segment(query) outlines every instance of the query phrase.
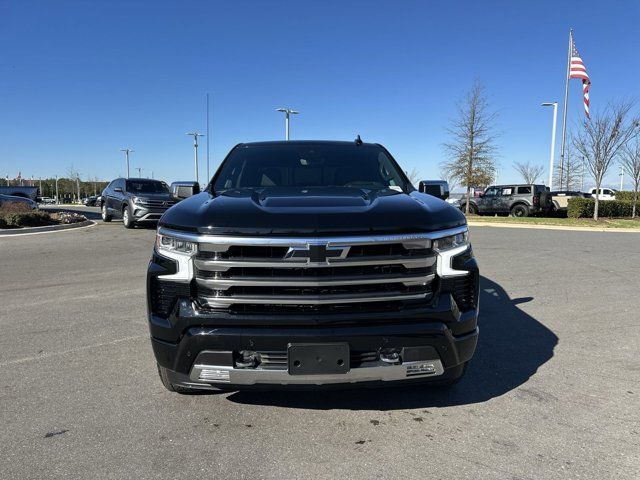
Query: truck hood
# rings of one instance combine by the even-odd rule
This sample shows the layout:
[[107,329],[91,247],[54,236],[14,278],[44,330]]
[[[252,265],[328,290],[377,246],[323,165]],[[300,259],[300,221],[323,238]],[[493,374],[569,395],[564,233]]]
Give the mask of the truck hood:
[[151,200],[168,201],[172,200],[172,198],[171,194],[165,193],[142,193],[138,194],[132,194],[132,195],[144,200]]
[[260,190],[232,190],[216,195],[204,192],[182,201],[169,209],[160,219],[160,226],[176,229],[203,233],[231,235],[284,235],[297,234],[301,235],[334,234],[398,233],[441,230],[466,225],[466,219],[460,211],[438,198],[415,191],[408,193],[388,191],[376,192],[355,188],[338,187],[334,188],[282,188],[274,187]]

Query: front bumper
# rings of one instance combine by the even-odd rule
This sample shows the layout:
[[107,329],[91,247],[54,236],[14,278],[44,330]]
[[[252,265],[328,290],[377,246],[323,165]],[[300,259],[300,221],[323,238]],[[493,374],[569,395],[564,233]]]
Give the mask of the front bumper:
[[151,221],[152,222],[157,222],[162,216],[170,206],[164,207],[149,207],[133,203],[131,204],[134,221],[139,222]]
[[[237,389],[252,386],[281,386],[347,384],[374,382],[388,384],[396,382],[441,379],[450,370],[470,360],[474,353],[478,339],[477,310],[460,313],[451,295],[442,293],[435,304],[419,317],[411,319],[387,318],[386,323],[366,323],[345,325],[261,326],[248,324],[231,327],[224,317],[203,317],[194,310],[192,304],[186,300],[178,305],[170,319],[163,319],[150,315],[153,350],[159,365],[167,369],[173,383],[184,387]],[[345,374],[316,375],[290,375],[285,364],[251,368],[237,368],[237,355],[239,351],[276,352],[285,356],[289,345],[301,343],[332,343],[347,342],[352,353],[369,352],[374,354],[368,361],[355,365]],[[383,349],[410,349],[415,347],[423,354],[408,359],[401,355],[401,361],[395,364],[384,363],[378,353]],[[188,327],[177,341],[170,341],[166,336],[173,325],[192,323],[196,319],[200,326]]]

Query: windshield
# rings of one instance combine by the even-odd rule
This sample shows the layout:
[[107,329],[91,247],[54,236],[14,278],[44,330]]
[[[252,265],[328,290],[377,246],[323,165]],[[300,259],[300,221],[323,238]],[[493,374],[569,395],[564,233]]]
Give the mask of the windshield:
[[395,163],[381,147],[373,145],[291,144],[241,146],[233,150],[223,164],[215,179],[214,188],[217,193],[232,189],[261,189],[271,187],[349,187],[373,190],[390,190],[399,192],[405,190],[406,183]]
[[126,191],[132,193],[136,194],[147,193],[170,193],[169,186],[165,183],[160,181],[134,180],[126,180]]

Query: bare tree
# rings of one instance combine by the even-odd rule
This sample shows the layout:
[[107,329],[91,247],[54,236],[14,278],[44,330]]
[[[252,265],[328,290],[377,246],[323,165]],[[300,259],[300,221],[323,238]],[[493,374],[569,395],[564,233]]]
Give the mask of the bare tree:
[[405,171],[405,172],[411,183],[415,186],[420,179],[420,172],[417,168],[413,167],[411,171]]
[[520,174],[523,178],[524,182],[528,184],[535,184],[538,179],[543,172],[545,167],[538,165],[533,165],[529,162],[515,162],[514,167]]
[[554,175],[554,185],[558,185],[558,190],[572,190],[577,189],[582,177],[583,171],[583,161],[575,151],[573,148],[568,147],[566,150],[564,165],[558,164],[556,165]]
[[638,118],[629,118],[632,102],[622,102],[610,106],[601,113],[593,116],[591,120],[587,119],[582,121],[582,129],[572,136],[572,142],[577,151],[584,157],[587,167],[594,179],[596,186],[594,220],[598,220],[599,198],[600,187],[607,172],[612,163],[618,156],[622,148],[632,139],[640,133]]
[[622,149],[620,163],[625,172],[631,177],[633,183],[634,189],[632,213],[632,218],[636,218],[636,213],[640,184],[640,142],[637,136],[632,145],[631,142]]
[[447,181],[450,191],[453,191],[458,186],[459,182],[458,180],[446,166],[447,165],[443,165],[440,170],[440,175],[441,179]]
[[465,214],[469,213],[469,200],[472,187],[490,184],[495,175],[496,168],[495,157],[497,149],[495,145],[496,135],[492,132],[494,123],[497,117],[495,112],[490,111],[486,100],[483,86],[477,80],[462,102],[457,105],[457,117],[447,131],[452,137],[451,142],[444,145],[450,160],[443,167],[466,188]]

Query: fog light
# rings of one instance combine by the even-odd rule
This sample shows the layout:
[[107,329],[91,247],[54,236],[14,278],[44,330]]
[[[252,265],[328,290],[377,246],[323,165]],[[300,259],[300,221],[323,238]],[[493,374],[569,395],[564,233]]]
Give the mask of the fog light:
[[399,363],[400,361],[401,348],[384,348],[380,350],[380,358],[383,362],[393,364]]
[[219,369],[213,368],[203,368],[199,375],[199,380],[203,381],[218,382],[230,382],[230,374],[228,370]]
[[254,351],[248,351],[244,350],[239,352],[238,357],[235,362],[236,368],[254,368],[258,366],[261,362],[261,358],[259,353]]
[[406,376],[427,375],[432,375],[436,373],[436,368],[433,362],[416,362],[406,366]]

